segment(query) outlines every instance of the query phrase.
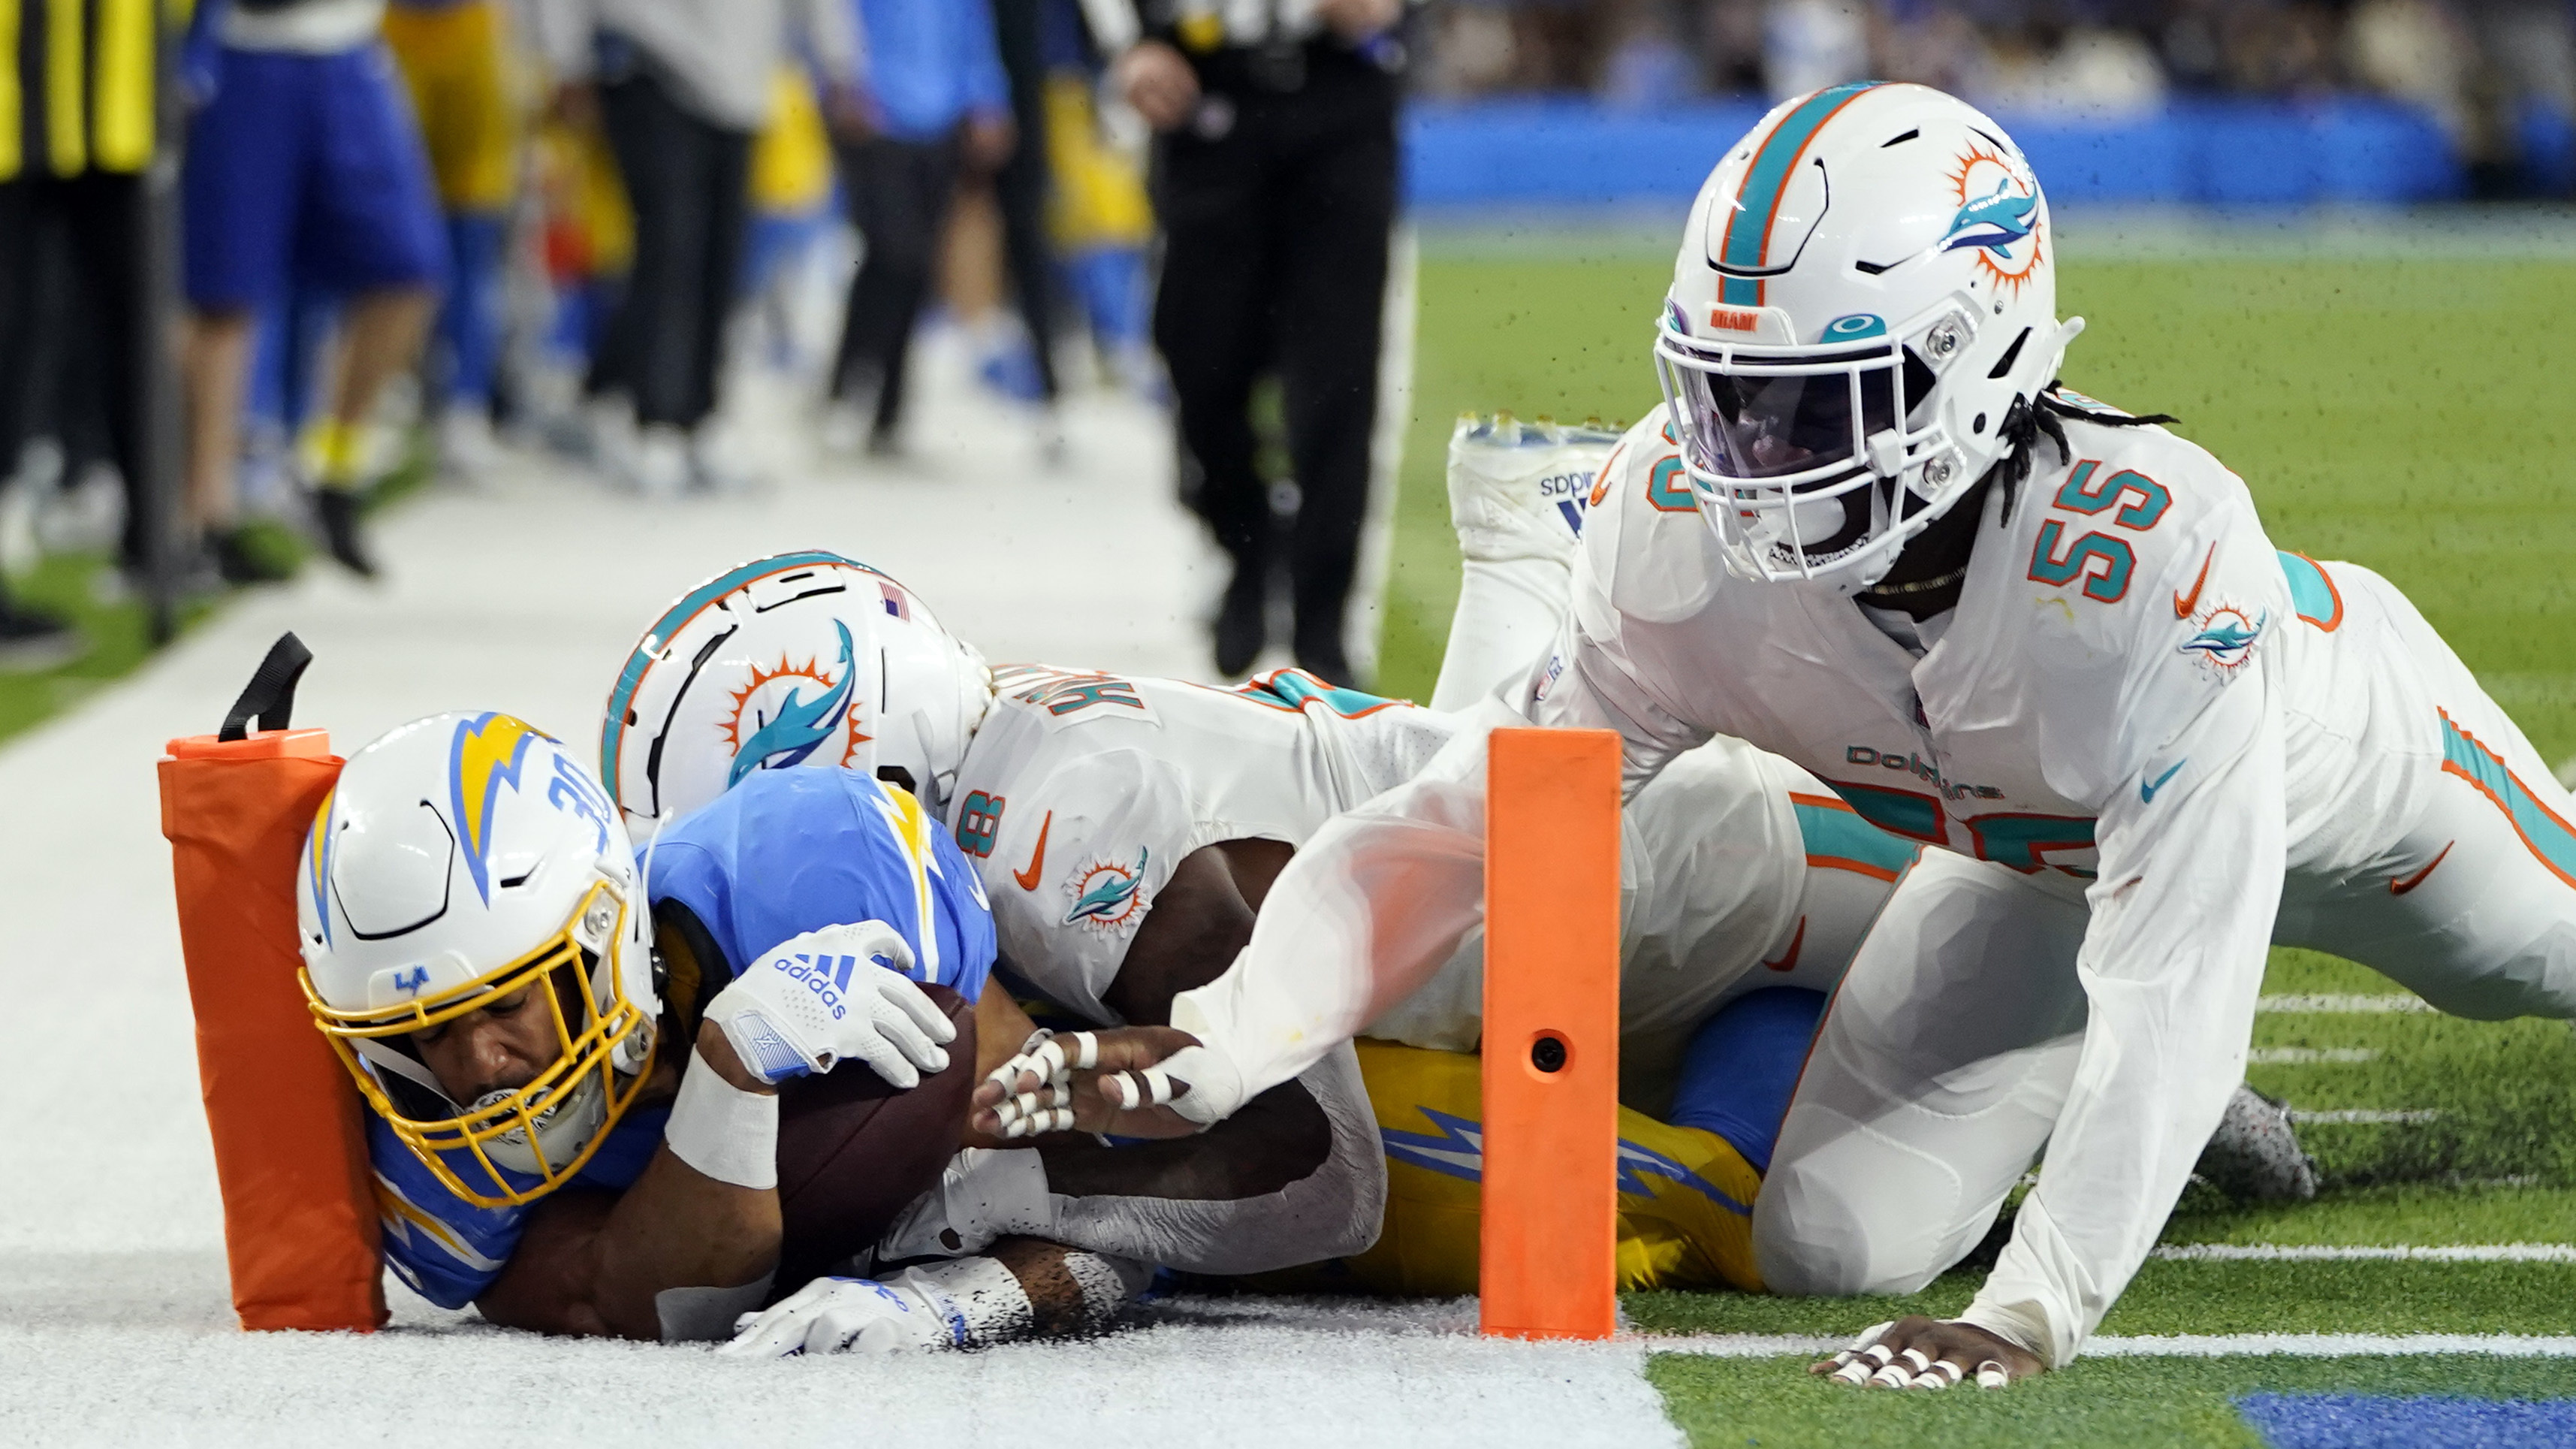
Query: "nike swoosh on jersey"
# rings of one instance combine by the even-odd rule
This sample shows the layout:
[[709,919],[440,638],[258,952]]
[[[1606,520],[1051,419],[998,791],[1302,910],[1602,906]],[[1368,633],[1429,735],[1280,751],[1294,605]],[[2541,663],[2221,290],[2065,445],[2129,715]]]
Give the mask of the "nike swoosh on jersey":
[[2156,795],[2187,763],[2187,759],[2178,761],[2153,782],[2141,782],[2141,793],[2142,803],[2151,804]]
[[1051,828],[1052,814],[1051,810],[1045,814],[1032,857],[1026,869],[1013,872],[1013,879],[1023,890],[1035,892],[1041,879],[1049,832]]
[[1795,969],[1802,949],[1806,918],[1802,916],[1791,941],[1782,959],[1776,962],[1767,961],[1762,964],[1769,970],[1785,973]]
[[2188,619],[2193,615],[2202,592],[2214,557],[2215,543],[2213,542],[2205,554],[2203,563],[2188,596],[2178,592],[2174,596],[2175,616],[2179,619]]
[[2409,893],[2423,883],[2443,861],[2457,841],[2447,844],[2426,866],[2404,878],[2392,878],[2389,882],[2389,889],[2392,895],[2401,896]]

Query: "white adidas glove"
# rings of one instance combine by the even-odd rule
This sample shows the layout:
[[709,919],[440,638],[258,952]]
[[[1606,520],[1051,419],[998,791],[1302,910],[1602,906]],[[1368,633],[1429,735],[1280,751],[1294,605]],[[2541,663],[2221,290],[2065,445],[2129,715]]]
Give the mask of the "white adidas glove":
[[1044,1160],[1036,1150],[970,1148],[961,1149],[944,1170],[941,1183],[912,1202],[877,1243],[876,1261],[886,1262],[980,1253],[999,1237],[1012,1235],[1052,1238],[1057,1232],[1057,1200],[1050,1192]]
[[768,952],[714,997],[705,1014],[723,1030],[745,1068],[769,1085],[813,1072],[828,1072],[845,1059],[858,1059],[898,1089],[918,1086],[922,1073],[944,1070],[950,1059],[941,1044],[955,1039],[956,1027],[908,975],[915,958],[901,934],[881,921],[866,921],[805,932]]
[[936,1284],[918,1274],[905,1274],[891,1282],[826,1276],[818,1278],[776,1305],[737,1320],[735,1337],[716,1351],[721,1357],[782,1358],[811,1353],[889,1353],[963,1347],[967,1338],[966,1316],[957,1302]]

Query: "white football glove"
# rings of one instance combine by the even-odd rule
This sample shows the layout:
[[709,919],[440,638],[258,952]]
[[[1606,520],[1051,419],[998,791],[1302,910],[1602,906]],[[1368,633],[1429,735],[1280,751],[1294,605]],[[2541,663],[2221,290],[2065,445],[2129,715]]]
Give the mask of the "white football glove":
[[811,1353],[887,1353],[958,1348],[967,1341],[967,1320],[956,1300],[919,1274],[906,1274],[891,1282],[826,1276],[818,1278],[771,1308],[739,1318],[734,1339],[716,1350],[721,1357],[782,1358]]
[[915,959],[903,936],[882,921],[869,921],[808,931],[771,950],[717,994],[706,1015],[722,1029],[746,1069],[769,1085],[813,1072],[828,1072],[845,1059],[856,1058],[899,1089],[915,1087],[924,1073],[945,1070],[950,1058],[941,1044],[955,1039],[956,1027],[908,975]]
[[900,1214],[876,1245],[877,1262],[898,1262],[921,1258],[977,1254],[1006,1234],[1052,1238],[1057,1230],[1057,1199],[1050,1194],[1045,1162],[1038,1152],[1024,1149],[962,1148],[943,1171],[941,1184],[921,1195]]

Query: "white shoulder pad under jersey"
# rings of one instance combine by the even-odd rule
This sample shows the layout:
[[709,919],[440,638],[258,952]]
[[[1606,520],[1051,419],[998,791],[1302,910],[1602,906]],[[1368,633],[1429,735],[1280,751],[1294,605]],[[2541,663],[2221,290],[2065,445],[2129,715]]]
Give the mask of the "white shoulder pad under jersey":
[[959,846],[978,870],[991,900],[1002,958],[1019,977],[1054,1003],[1089,1019],[1117,1023],[1103,999],[1155,898],[1183,859],[1204,845],[1255,837],[1301,844],[1329,818],[1412,776],[1452,733],[1445,717],[1406,704],[1333,687],[1295,670],[1280,670],[1235,690],[1029,664],[996,669],[997,702],[973,738],[957,781],[952,823]]
[[1811,770],[1881,828],[2081,887],[2091,876],[2095,817],[2113,792],[2130,786],[2153,753],[2267,650],[2290,612],[2287,584],[2242,483],[2202,449],[2159,428],[2067,420],[2068,456],[2043,439],[2031,474],[2010,499],[1991,494],[1960,601],[1930,653],[1918,659],[1880,630],[1853,601],[1820,584],[1751,582],[1728,576],[1657,411],[1631,430],[1595,485],[1574,585],[1573,629],[1533,684],[1532,715],[1543,723],[1613,723],[1628,739],[1631,786],[1652,766],[1714,732],[1743,739]]

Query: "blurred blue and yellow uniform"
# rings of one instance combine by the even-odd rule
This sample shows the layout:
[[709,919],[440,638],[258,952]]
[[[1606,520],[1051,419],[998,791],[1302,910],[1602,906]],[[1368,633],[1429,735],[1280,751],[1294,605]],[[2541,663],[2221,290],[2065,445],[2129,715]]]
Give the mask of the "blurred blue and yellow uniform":
[[[673,924],[688,921],[665,995],[665,1025],[688,1033],[713,989],[783,942],[809,930],[867,920],[883,921],[902,933],[915,956],[914,979],[951,988],[970,1001],[980,996],[995,958],[995,935],[979,882],[952,841],[910,794],[852,771],[757,771],[719,800],[665,830],[651,851],[649,890],[665,942],[677,946]],[[480,1209],[457,1198],[372,1115],[367,1126],[388,1261],[405,1281],[433,1303],[453,1308],[471,1301],[499,1275],[523,1232],[529,1206]],[[621,1192],[639,1177],[661,1141],[667,1104],[629,1111],[570,1185]],[[451,1164],[469,1183],[480,1169],[465,1154],[452,1154]],[[675,1051],[694,1037],[685,1034],[665,1046]]]
[[407,83],[443,211],[451,260],[450,285],[436,327],[447,360],[447,397],[455,402],[488,407],[501,333],[501,290],[507,215],[518,194],[523,165],[527,89],[512,60],[509,20],[501,0],[394,0],[383,21],[384,38]]
[[208,312],[260,307],[284,299],[291,284],[337,294],[442,285],[448,261],[429,169],[409,102],[380,39],[381,7],[366,0],[267,0],[258,5],[208,3],[197,10],[195,49],[210,57],[197,83],[213,89],[190,119],[182,182],[185,292],[191,304]]
[[[1690,1044],[1668,1122],[1624,1106],[1619,1110],[1617,1272],[1621,1290],[1727,1288],[1764,1291],[1751,1251],[1751,1208],[1824,1002],[1821,992],[1774,987],[1730,1001],[1703,1026]],[[1479,1056],[1361,1040],[1357,1055],[1386,1150],[1389,1183],[1383,1230],[1367,1253],[1281,1277],[1280,1287],[1356,1289],[1387,1294],[1454,1296],[1477,1292],[1482,1154],[1481,1063]]]

